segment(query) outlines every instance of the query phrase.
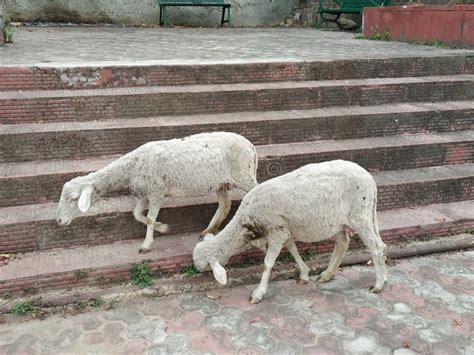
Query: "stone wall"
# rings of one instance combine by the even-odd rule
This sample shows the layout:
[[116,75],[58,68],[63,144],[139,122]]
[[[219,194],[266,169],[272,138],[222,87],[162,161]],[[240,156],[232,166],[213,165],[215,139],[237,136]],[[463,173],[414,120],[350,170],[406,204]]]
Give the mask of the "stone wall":
[[5,40],[4,35],[3,29],[4,27],[3,7],[2,3],[0,3],[0,46],[2,46],[3,45]]
[[[3,0],[6,8],[14,21],[38,21],[84,23],[111,23],[128,25],[159,24],[159,7],[155,0],[142,0],[138,1],[120,0]],[[253,26],[277,24],[291,17],[301,0],[231,0],[232,6],[232,25],[237,26]],[[170,23],[177,25],[182,24],[198,26],[215,26],[220,24],[221,8],[195,7],[188,8],[182,7],[169,8],[169,15]]]

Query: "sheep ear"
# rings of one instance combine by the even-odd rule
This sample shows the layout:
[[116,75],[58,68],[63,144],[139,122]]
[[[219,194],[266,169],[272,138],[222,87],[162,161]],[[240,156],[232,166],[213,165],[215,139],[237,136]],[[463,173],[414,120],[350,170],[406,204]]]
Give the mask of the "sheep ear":
[[227,277],[226,270],[220,265],[218,261],[215,261],[215,262],[211,264],[211,267],[215,278],[220,284],[225,285],[227,282]]
[[87,187],[82,190],[78,203],[79,210],[82,212],[87,212],[89,209],[91,205],[91,195],[93,191],[93,187]]

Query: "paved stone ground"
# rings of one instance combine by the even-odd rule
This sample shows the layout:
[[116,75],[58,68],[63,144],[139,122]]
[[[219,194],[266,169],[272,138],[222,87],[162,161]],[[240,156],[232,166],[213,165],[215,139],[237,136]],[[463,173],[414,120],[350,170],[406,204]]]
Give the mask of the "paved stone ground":
[[70,64],[83,65],[93,63],[110,62],[126,64],[161,63],[188,63],[286,61],[371,58],[378,58],[451,55],[463,52],[474,53],[474,50],[455,50],[393,42],[371,41],[354,39],[354,34],[350,33],[319,31],[312,29],[186,29],[182,28],[168,29],[97,27],[82,27],[68,28],[58,27],[38,28],[16,28],[14,44],[0,48],[0,65],[16,65],[20,64],[37,65]]
[[138,353],[159,354],[184,354],[193,353],[236,354],[411,354],[415,352],[427,354],[474,354],[474,250],[400,260],[390,269],[389,284],[380,295],[371,294],[368,290],[374,279],[373,270],[368,265],[345,268],[331,283],[299,285],[293,280],[271,283],[269,297],[257,305],[250,305],[248,299],[253,286],[221,289],[212,293],[213,299],[206,293],[187,294],[157,299],[141,298],[126,302],[109,311],[100,310],[67,317],[55,315],[43,320],[27,320],[28,316],[18,318],[0,326],[0,354],[56,353],[65,354],[133,354]]

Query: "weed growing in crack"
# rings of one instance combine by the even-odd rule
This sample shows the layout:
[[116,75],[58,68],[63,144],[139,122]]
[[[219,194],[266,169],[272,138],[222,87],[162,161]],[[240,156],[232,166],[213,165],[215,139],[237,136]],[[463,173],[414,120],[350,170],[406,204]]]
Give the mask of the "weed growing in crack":
[[149,287],[153,282],[149,265],[149,261],[144,260],[139,264],[133,264],[130,270],[130,276],[132,284],[137,285],[141,288]]

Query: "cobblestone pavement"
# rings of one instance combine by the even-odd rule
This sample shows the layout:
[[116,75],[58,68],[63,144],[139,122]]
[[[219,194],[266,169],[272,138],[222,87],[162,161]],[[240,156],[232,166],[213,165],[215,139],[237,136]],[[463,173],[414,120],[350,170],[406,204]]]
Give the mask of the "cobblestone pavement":
[[389,284],[380,295],[371,294],[368,290],[374,278],[371,266],[358,266],[346,268],[330,283],[301,285],[292,280],[271,283],[268,297],[258,305],[250,305],[248,301],[251,290],[256,286],[225,288],[213,291],[211,299],[207,293],[186,294],[163,298],[141,298],[122,303],[110,311],[98,310],[72,316],[55,315],[43,320],[27,320],[27,315],[0,326],[0,354],[54,353],[67,354],[133,354],[145,352],[151,354],[226,353],[253,354],[410,354],[416,352],[430,354],[474,354],[474,250],[401,260],[390,269]]
[[0,48],[0,65],[27,64],[31,65],[74,64],[78,65],[91,63],[110,62],[126,64],[141,64],[149,62],[168,63],[187,63],[312,60],[339,59],[378,58],[449,55],[464,52],[474,53],[474,50],[455,50],[393,42],[357,40],[352,33],[317,31],[313,29],[189,29],[180,28],[170,29],[99,27],[85,27],[67,28],[59,27],[33,28],[17,28],[15,32],[15,43]]

